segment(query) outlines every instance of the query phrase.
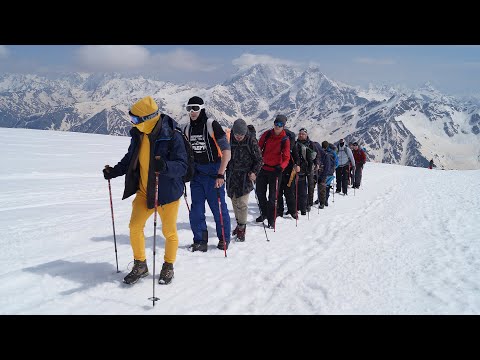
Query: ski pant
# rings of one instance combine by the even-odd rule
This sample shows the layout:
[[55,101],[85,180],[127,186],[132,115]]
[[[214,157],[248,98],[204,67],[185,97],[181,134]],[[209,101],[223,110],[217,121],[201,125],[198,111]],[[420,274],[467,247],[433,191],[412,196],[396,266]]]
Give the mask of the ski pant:
[[328,200],[330,195],[330,189],[333,187],[329,185],[327,185],[326,188],[325,201],[325,205],[328,204]]
[[304,213],[307,209],[307,176],[303,175],[299,175],[298,178],[298,204],[299,210]]
[[238,226],[239,224],[243,225],[247,223],[248,202],[249,198],[249,194],[247,194],[240,197],[233,196],[231,199],[234,212],[237,224]]
[[[277,197],[276,181],[278,178],[278,188],[282,187],[281,186],[282,180],[282,176],[277,177],[275,172],[265,170],[261,169],[257,179],[256,185],[257,195],[259,203],[261,214],[267,219],[269,224],[274,225],[274,214],[276,195]],[[268,203],[266,198],[267,186],[269,192],[268,199]]]
[[326,178],[326,188],[325,201],[325,205],[328,204],[328,199],[330,195],[330,191],[333,187],[332,183],[334,182],[335,178],[333,175],[331,175]]
[[326,201],[326,178],[327,177],[323,176],[318,179],[317,192],[319,203],[321,205],[325,205]]
[[281,185],[279,185],[279,189],[277,205],[277,213],[283,216],[284,210],[284,205],[283,196],[285,196],[288,211],[291,215],[296,213],[295,182],[295,177],[289,188],[287,185],[289,181],[292,169],[289,171],[283,171]]
[[205,212],[205,201],[207,201],[210,209],[215,219],[217,236],[219,240],[223,238],[222,233],[222,228],[218,203],[218,196],[220,197],[221,207],[225,237],[225,241],[229,244],[231,231],[230,218],[225,198],[225,185],[219,188],[215,188],[216,176],[221,162],[216,163],[202,164],[195,164],[195,174],[190,183],[190,187],[192,203],[189,217],[190,221],[190,225],[193,233],[193,242],[199,242],[204,241],[208,242],[208,235]]
[[355,166],[355,171],[354,176],[355,174],[354,187],[355,187],[359,188],[361,183],[362,176],[363,166],[359,164],[357,164],[356,168]]
[[342,191],[345,194],[347,194],[348,185],[349,168],[348,164],[343,165],[345,166],[341,166],[337,167],[336,172],[336,180],[337,178],[336,191],[338,192]]
[[[145,194],[138,191],[132,203],[132,211],[129,225],[130,231],[130,241],[133,252],[134,259],[143,261],[146,259],[145,250],[145,244],[144,229],[146,222],[150,216],[154,213],[154,209],[147,209],[147,202]],[[157,210],[160,217],[162,233],[165,238],[165,247],[164,262],[175,263],[178,246],[177,219],[180,199],[164,205],[158,205]]]
[[306,175],[307,185],[307,206],[311,207],[312,205],[313,207],[313,201],[316,183],[316,181],[314,178],[313,172],[310,172],[310,173]]

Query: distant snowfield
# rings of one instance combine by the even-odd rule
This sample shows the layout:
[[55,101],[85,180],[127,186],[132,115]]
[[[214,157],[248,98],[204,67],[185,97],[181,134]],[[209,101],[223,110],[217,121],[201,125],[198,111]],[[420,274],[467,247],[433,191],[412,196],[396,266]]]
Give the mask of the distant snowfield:
[[[152,274],[132,286],[123,285],[122,280],[133,264],[128,225],[133,197],[122,201],[124,177],[111,180],[119,267],[117,274],[108,188],[101,171],[105,164],[115,165],[126,152],[130,138],[76,133],[0,128],[0,225],[2,230],[0,234],[0,314],[375,314],[480,314],[480,231],[478,225],[480,214],[480,170],[462,171],[445,171],[372,163],[366,163],[361,190],[350,189],[347,197],[336,195],[324,210],[312,209],[309,219],[301,215],[297,228],[290,216],[278,220],[276,232],[267,230],[270,241],[266,241],[263,227],[253,222],[259,214],[253,191],[250,196],[246,243],[232,243],[225,259],[223,251],[217,250],[213,217],[207,209],[207,217],[210,236],[208,253],[191,253],[185,249],[192,241],[187,208],[182,198],[178,220],[179,245],[173,283],[165,287],[156,283],[163,259],[164,245],[160,220],[157,229],[155,293],[160,299],[154,307],[148,299],[153,293]],[[146,223],[147,261],[151,274],[153,270],[153,215]],[[232,207],[229,200],[230,214],[235,225]]]

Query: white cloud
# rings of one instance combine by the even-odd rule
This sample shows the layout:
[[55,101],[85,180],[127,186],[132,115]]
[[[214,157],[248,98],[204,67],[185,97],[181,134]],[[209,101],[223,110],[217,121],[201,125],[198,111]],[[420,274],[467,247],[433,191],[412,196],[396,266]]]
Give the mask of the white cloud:
[[394,60],[390,59],[379,59],[364,57],[360,58],[356,58],[352,61],[359,63],[371,65],[392,65],[396,63]]
[[233,60],[232,59],[232,64],[240,69],[248,68],[256,64],[280,65],[282,64],[284,65],[299,66],[300,63],[289,60],[271,57],[270,55],[258,55],[246,53]]
[[82,46],[77,50],[77,56],[78,62],[88,70],[91,71],[115,71],[130,70],[138,68],[148,63],[149,62],[150,54],[148,50],[144,47],[136,45],[88,45]]
[[161,53],[151,53],[145,47],[137,45],[101,45],[95,46],[89,45],[80,47],[77,51],[77,59],[79,64],[88,71],[118,71],[153,70],[160,71],[164,73],[169,72],[181,71],[192,72],[207,72],[216,70],[218,66],[211,63],[207,60],[200,57],[193,52],[179,48],[169,52]]
[[7,47],[8,46],[2,45],[0,45],[0,59],[5,58],[7,58],[9,55],[9,51]]
[[209,72],[217,69],[218,66],[208,62],[208,59],[203,59],[193,52],[180,48],[166,53],[160,53],[154,54],[149,61],[153,68],[168,70],[195,72],[197,71],[204,72]]

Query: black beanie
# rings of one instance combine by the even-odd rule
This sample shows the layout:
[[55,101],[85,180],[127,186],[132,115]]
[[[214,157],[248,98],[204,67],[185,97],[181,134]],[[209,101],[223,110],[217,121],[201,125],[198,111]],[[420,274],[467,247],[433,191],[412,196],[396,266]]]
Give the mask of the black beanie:
[[189,99],[187,104],[194,104],[203,105],[204,103],[203,99],[197,96],[195,96]]

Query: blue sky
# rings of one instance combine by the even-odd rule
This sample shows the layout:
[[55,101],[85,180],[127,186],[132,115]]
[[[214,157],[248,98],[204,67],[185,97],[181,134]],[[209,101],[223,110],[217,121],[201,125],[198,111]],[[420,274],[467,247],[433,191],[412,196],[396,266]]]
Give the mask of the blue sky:
[[260,62],[267,63],[287,63],[303,67],[313,64],[318,65],[327,77],[352,85],[366,86],[369,82],[381,84],[395,84],[411,87],[417,87],[428,81],[438,89],[448,94],[480,94],[480,46],[454,45],[267,45],[211,45],[173,46],[157,45],[153,46],[127,45],[36,45],[6,46],[0,45],[0,72],[23,72],[33,73],[67,71],[77,71],[96,72],[107,71],[156,73],[165,80],[176,82],[193,81],[209,85],[227,80],[239,68]]

